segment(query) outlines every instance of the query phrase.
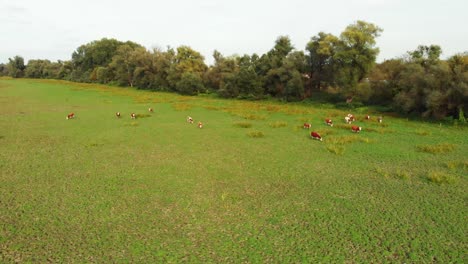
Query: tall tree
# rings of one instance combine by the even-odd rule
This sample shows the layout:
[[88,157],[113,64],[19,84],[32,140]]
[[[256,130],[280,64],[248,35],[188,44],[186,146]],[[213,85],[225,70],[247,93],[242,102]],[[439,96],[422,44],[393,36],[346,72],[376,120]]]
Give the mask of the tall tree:
[[177,48],[177,52],[171,65],[168,74],[168,82],[172,89],[176,90],[177,82],[181,81],[183,73],[190,73],[198,76],[202,81],[202,77],[207,69],[208,68],[204,62],[204,57],[198,52],[187,46],[181,46]]
[[130,41],[124,42],[119,41],[115,39],[111,39],[103,38],[103,39],[91,42],[80,46],[77,50],[73,52],[72,57],[73,72],[71,73],[71,77],[73,80],[84,81],[90,81],[91,74],[95,68],[100,67],[107,67],[116,53],[119,47],[123,45],[126,45],[132,48],[141,47],[141,45]]
[[339,69],[336,71],[335,78],[340,86],[345,89],[345,92],[351,90],[356,87],[358,83],[362,81],[370,71],[375,64],[376,58],[380,50],[375,46],[376,42],[375,39],[379,36],[382,31],[383,30],[374,24],[362,21],[357,21],[357,22],[348,26],[340,35],[340,44],[338,49],[334,56],[334,60],[335,60]]
[[7,65],[7,67],[9,75],[10,76],[14,78],[20,78],[24,76],[24,71],[26,68],[25,64],[24,63],[24,58],[20,56],[15,56],[13,59],[9,58],[9,62]]
[[312,37],[310,41],[306,44],[306,49],[308,53],[307,59],[309,70],[308,76],[310,79],[312,87],[318,90],[321,90],[323,82],[331,83],[333,80],[333,59],[336,53],[339,43],[340,45],[339,38],[331,34],[321,32],[316,36]]

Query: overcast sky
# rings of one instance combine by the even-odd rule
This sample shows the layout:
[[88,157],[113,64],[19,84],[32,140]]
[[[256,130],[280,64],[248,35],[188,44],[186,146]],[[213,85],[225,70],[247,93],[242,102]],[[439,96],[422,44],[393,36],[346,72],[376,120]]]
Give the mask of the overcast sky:
[[175,47],[186,44],[204,55],[207,63],[213,62],[212,53],[216,49],[226,56],[236,54],[263,54],[272,48],[278,36],[287,34],[297,50],[304,50],[307,42],[321,31],[331,33],[338,36],[347,26],[358,20],[374,23],[384,30],[377,40],[377,46],[381,49],[377,61],[398,57],[420,45],[439,44],[443,49],[443,58],[468,50],[468,0],[281,0],[165,0],[4,0],[0,0],[0,63],[8,63],[8,58],[19,55],[27,59],[69,60],[74,50],[81,45],[102,38],[114,38],[122,41],[131,40],[148,48],[159,47],[164,49],[168,46]]

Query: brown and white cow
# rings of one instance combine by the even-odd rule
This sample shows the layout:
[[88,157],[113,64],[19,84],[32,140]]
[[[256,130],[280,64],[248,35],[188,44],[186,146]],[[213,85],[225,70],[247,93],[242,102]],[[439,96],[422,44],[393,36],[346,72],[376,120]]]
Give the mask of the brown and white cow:
[[131,119],[136,119],[136,114],[135,113],[131,113]]
[[193,118],[189,116],[187,116],[187,122],[193,124]]
[[366,115],[365,118],[366,120],[370,120],[370,116],[368,115]]
[[198,122],[198,128],[200,128],[200,130],[203,126],[202,122]]
[[318,140],[323,141],[322,137],[316,132],[311,132],[311,136],[313,139],[317,139]]
[[331,119],[325,119],[325,123],[330,126],[333,127],[333,123]]
[[352,126],[352,132],[358,133],[363,129],[361,127],[357,126]]
[[119,118],[121,117],[121,113],[120,112],[116,112],[116,117]]
[[379,116],[377,119],[378,122],[381,123],[382,123],[383,118],[381,117],[383,116]]
[[67,115],[66,119],[68,120],[69,119],[73,119],[75,116],[75,114],[73,113],[71,113]]
[[153,112],[153,108],[150,107],[148,110],[149,112]]
[[354,115],[350,114],[348,114],[345,118],[345,122],[349,124],[350,124],[355,121],[355,119]]
[[309,123],[304,123],[303,128],[306,129],[310,129],[311,128],[311,124]]

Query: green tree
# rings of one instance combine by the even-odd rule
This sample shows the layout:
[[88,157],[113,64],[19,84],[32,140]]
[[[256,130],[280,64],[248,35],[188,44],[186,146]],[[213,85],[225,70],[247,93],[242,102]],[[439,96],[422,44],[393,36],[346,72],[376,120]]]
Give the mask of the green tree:
[[177,82],[176,87],[176,91],[182,94],[189,95],[195,95],[201,92],[203,92],[204,87],[202,78],[197,74],[192,72],[184,72],[181,77],[181,79]]
[[7,65],[7,67],[9,75],[10,76],[14,78],[20,78],[24,76],[24,71],[26,68],[23,57],[19,56],[15,56],[13,59],[9,58],[9,62]]
[[205,73],[208,68],[204,62],[204,57],[198,52],[187,46],[181,46],[177,48],[177,52],[174,58],[174,60],[171,64],[169,69],[167,78],[169,84],[172,89],[177,90],[176,86],[181,79],[184,73],[190,73],[197,76],[202,80],[202,77]]
[[[339,44],[339,38],[331,34],[321,32],[316,36],[312,37],[310,41],[306,44],[307,58],[307,64],[309,71],[308,77],[309,77],[311,82],[310,85],[317,90],[321,90],[323,83],[333,83],[333,69],[334,65],[333,63],[333,59],[335,55]],[[310,91],[307,92],[310,94]]]
[[126,45],[132,48],[143,47],[136,43],[130,41],[124,42],[119,41],[115,39],[111,39],[103,38],[103,39],[91,42],[81,46],[77,48],[77,50],[73,52],[72,56],[72,60],[73,70],[69,77],[73,80],[80,81],[84,81],[86,82],[91,81],[91,75],[95,68],[100,67],[107,67],[110,63],[116,54],[119,47],[123,45]]
[[375,64],[376,58],[380,50],[375,46],[376,42],[375,39],[379,36],[382,31],[383,30],[374,24],[362,21],[357,21],[357,22],[348,26],[340,35],[340,42],[334,57],[337,69],[335,70],[334,77],[339,86],[343,88],[345,93],[350,90],[356,87],[358,83],[362,81],[370,71]]

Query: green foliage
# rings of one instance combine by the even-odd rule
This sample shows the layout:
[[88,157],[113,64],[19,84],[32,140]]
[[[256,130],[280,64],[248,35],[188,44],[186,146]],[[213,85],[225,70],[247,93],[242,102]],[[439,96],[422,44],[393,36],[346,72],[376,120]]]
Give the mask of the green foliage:
[[203,81],[199,75],[189,72],[184,72],[181,77],[181,79],[177,82],[176,87],[176,91],[182,94],[189,95],[195,95],[199,93],[204,91]]
[[463,123],[464,124],[466,123],[466,119],[464,114],[463,109],[462,107],[459,107],[458,118],[459,122]]
[[14,78],[20,78],[24,76],[24,71],[26,68],[26,67],[24,63],[24,58],[20,56],[15,56],[13,59],[9,58],[9,62],[7,65],[8,75]]

